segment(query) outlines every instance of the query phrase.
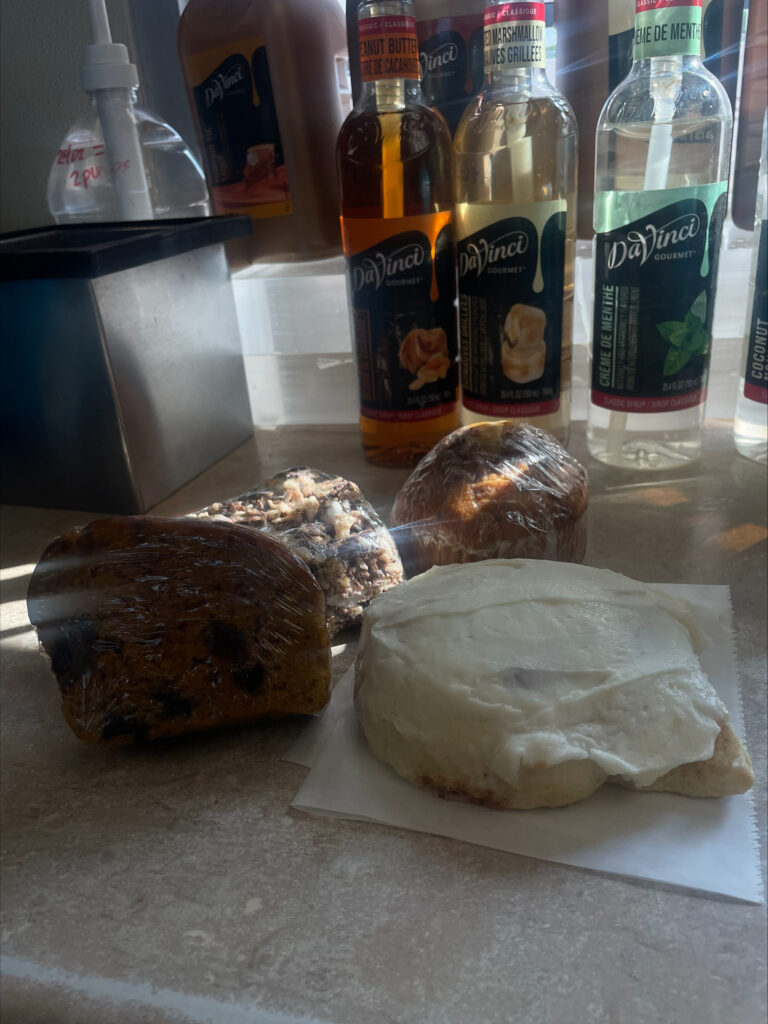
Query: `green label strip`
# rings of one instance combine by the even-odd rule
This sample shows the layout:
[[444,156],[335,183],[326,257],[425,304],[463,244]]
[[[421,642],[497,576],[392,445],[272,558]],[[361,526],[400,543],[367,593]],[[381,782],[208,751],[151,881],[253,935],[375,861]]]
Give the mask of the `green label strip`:
[[634,60],[677,55],[699,55],[701,43],[701,28],[702,14],[701,7],[686,6],[646,10],[636,15],[635,23]]
[[[594,207],[594,222],[596,234],[608,233],[632,223],[675,203],[689,199],[698,199],[703,203],[707,211],[707,225],[711,221],[712,213],[720,196],[727,192],[728,182],[722,181],[705,185],[649,191],[626,191],[604,192],[597,194]],[[703,277],[708,274],[711,255],[709,251],[709,234],[700,273]]]

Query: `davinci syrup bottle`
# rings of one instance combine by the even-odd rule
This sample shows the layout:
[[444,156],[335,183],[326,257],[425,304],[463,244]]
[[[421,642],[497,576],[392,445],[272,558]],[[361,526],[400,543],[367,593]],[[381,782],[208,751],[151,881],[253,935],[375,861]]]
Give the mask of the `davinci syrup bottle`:
[[445,118],[451,131],[454,132],[469,99],[479,91],[484,82],[483,51],[483,0],[415,0],[415,12],[419,42],[422,90],[428,102],[437,108]]
[[734,422],[734,439],[737,450],[747,458],[763,463],[768,462],[768,111],[764,113],[751,278],[741,376]]
[[178,34],[179,58],[200,143],[209,189],[216,214],[248,214],[253,222],[253,235],[226,244],[233,267],[260,261],[318,259],[340,253],[335,143],[342,120],[342,104],[337,74],[339,62],[346,57],[343,15],[337,0],[189,0],[180,19]]
[[570,416],[571,343],[576,209],[577,127],[569,102],[548,82],[545,70],[545,4],[538,2],[492,2],[485,7],[484,34],[487,86],[466,109],[455,135],[455,186],[463,420],[469,422],[500,417],[533,423],[567,442]]
[[659,469],[682,464],[699,456],[707,382],[721,229],[726,207],[732,117],[725,89],[700,61],[701,0],[636,0],[634,60],[630,74],[607,99],[597,127],[594,220],[595,238],[595,304],[587,436],[590,454],[604,462],[621,467]]
[[410,466],[458,424],[455,302],[455,268],[453,255],[450,134],[443,118],[426,104],[419,83],[418,44],[411,0],[364,0],[359,9],[361,91],[358,101],[342,127],[338,142],[342,237],[347,263],[348,295],[360,393],[360,426],[365,457],[382,466]]

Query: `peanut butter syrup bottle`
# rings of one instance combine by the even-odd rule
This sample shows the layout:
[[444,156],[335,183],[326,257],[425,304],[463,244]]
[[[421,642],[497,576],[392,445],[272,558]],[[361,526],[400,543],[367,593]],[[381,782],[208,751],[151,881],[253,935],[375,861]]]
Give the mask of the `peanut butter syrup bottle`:
[[410,466],[459,424],[454,262],[452,228],[451,137],[444,119],[426,104],[419,82],[419,52],[412,0],[363,0],[358,9],[361,92],[341,130],[338,145],[342,240],[347,261],[348,296],[359,386],[361,435],[366,459],[377,464],[395,467]]

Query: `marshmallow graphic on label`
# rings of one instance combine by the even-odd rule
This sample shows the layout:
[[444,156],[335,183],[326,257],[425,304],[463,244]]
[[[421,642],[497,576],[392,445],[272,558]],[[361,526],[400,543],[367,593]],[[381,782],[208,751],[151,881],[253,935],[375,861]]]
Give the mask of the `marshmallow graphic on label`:
[[525,383],[538,379],[544,372],[546,357],[546,344],[544,340],[544,333],[546,325],[546,314],[541,309],[516,302],[510,309],[504,323],[504,332],[501,346],[502,368],[504,375],[514,383]]

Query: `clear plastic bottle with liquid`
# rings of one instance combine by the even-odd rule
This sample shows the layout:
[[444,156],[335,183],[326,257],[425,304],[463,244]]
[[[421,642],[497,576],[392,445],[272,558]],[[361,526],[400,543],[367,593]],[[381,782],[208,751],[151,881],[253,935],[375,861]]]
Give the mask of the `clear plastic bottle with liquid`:
[[122,108],[121,114],[134,123],[139,140],[141,160],[147,191],[141,186],[131,195],[121,194],[115,184],[116,178],[129,172],[125,163],[136,157],[118,154],[117,159],[111,160],[104,138],[94,93],[89,93],[87,108],[71,125],[59,148],[48,178],[47,200],[50,213],[59,224],[136,219],[158,219],[209,216],[211,211],[205,179],[201,168],[184,140],[173,128],[136,103],[136,88],[112,89],[111,101]]
[[179,133],[137,103],[138,74],[125,45],[113,42],[105,0],[88,0],[94,42],[84,47],[80,83],[87,97],[87,107],[70,126],[56,154],[48,179],[47,200],[51,214],[59,224],[101,221],[129,221],[206,216],[211,212],[203,171]]

